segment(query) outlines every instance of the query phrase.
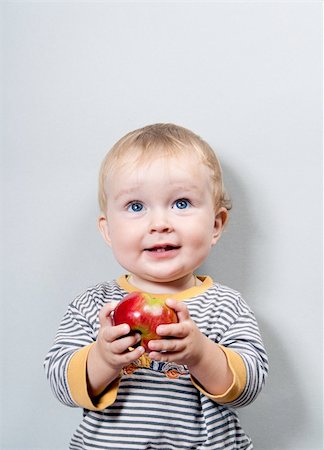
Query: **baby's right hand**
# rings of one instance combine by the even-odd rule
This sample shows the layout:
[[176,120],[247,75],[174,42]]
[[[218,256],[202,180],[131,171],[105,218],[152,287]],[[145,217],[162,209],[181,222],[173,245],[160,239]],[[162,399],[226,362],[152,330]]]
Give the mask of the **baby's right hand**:
[[121,369],[139,358],[145,352],[144,348],[140,346],[130,351],[129,347],[135,346],[140,340],[140,335],[128,335],[130,328],[128,324],[113,325],[111,315],[118,302],[111,302],[103,307],[99,314],[100,327],[96,342],[92,346],[89,352],[87,362],[87,369],[88,391],[90,396],[94,398],[101,394],[106,387],[119,376]]
[[130,328],[128,324],[113,325],[111,314],[119,302],[110,302],[101,309],[99,316],[100,327],[96,343],[97,347],[98,353],[102,359],[110,368],[119,372],[122,368],[139,358],[144,352],[144,348],[140,346],[130,351],[129,348],[135,346],[141,339],[140,334],[130,335]]

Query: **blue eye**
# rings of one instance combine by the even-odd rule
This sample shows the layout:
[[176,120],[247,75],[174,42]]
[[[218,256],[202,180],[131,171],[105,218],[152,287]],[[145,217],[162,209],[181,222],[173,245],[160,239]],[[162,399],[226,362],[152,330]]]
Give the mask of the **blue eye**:
[[132,202],[127,206],[127,210],[131,212],[138,212],[142,211],[144,207],[142,203],[141,202],[133,201],[135,202]]
[[180,199],[175,201],[174,206],[178,209],[185,209],[189,207],[190,206],[190,202],[188,200],[184,199]]

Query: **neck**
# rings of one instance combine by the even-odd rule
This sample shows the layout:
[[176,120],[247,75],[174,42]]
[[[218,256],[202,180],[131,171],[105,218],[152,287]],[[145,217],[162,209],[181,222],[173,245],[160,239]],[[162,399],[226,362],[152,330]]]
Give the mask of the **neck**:
[[128,278],[128,282],[135,287],[145,292],[159,294],[170,294],[177,293],[201,284],[201,282],[195,275],[191,273],[182,278],[175,280],[167,282],[155,282],[150,280],[146,280],[139,278],[135,275],[131,274]]

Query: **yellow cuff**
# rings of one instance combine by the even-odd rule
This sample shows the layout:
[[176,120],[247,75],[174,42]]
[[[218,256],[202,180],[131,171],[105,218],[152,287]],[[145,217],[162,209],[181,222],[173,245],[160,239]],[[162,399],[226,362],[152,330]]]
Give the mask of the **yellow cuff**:
[[232,402],[238,398],[244,390],[246,383],[247,378],[246,369],[244,362],[240,355],[234,351],[226,347],[219,345],[219,346],[225,354],[230,369],[233,375],[233,381],[231,385],[224,394],[217,395],[213,395],[204,390],[201,385],[197,383],[193,377],[191,377],[192,382],[196,388],[209,398],[219,403],[224,404]]
[[90,344],[75,352],[70,360],[67,370],[67,378],[68,384],[72,398],[78,405],[86,409],[97,411],[102,410],[114,403],[116,398],[120,380],[120,378],[115,379],[97,399],[96,397],[96,403],[93,403],[93,399],[90,398],[87,387],[87,372],[86,367],[89,350],[93,344]]

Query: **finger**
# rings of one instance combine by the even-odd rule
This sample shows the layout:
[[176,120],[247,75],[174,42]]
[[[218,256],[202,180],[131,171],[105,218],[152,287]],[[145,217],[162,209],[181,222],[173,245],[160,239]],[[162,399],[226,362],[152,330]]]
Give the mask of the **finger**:
[[119,303],[115,301],[111,301],[102,307],[99,313],[99,320],[100,326],[112,325],[112,320],[110,315],[117,305]]
[[183,340],[179,339],[160,339],[158,340],[153,340],[149,341],[148,346],[151,351],[160,352],[165,352],[169,353],[180,352],[184,349],[184,344]]
[[103,328],[102,334],[103,338],[106,342],[111,343],[123,337],[124,337],[130,333],[130,328],[128,324],[121,324],[117,326],[107,326]]
[[183,328],[182,324],[176,323],[178,324],[164,324],[160,325],[156,328],[156,332],[159,336],[164,337],[182,337],[184,334]]
[[134,335],[130,335],[114,341],[111,347],[114,354],[121,354],[129,350],[130,347],[133,350],[136,345],[141,341],[141,335],[137,333]]
[[121,357],[122,358],[121,363],[122,366],[125,366],[133,362],[138,359],[143,355],[145,351],[144,347],[140,346],[138,347],[136,347],[136,349],[129,351],[123,354]]
[[180,352],[164,352],[150,351],[148,355],[151,360],[156,361],[166,362],[170,362],[178,364],[183,364],[183,354],[180,350]]
[[189,311],[186,305],[183,301],[179,301],[172,299],[168,299],[167,298],[166,303],[170,308],[174,309],[177,314],[179,322],[189,319],[190,317]]
[[176,361],[173,353],[164,353],[153,351],[148,355],[151,360],[156,361],[167,362],[171,362],[175,363]]
[[181,323],[191,318],[187,307],[184,302],[178,301],[170,298],[166,300],[166,304],[176,312],[178,319],[178,323],[174,324],[162,324],[157,327],[156,332],[161,336],[169,336],[184,337],[185,333],[182,327],[179,327],[179,323]]

